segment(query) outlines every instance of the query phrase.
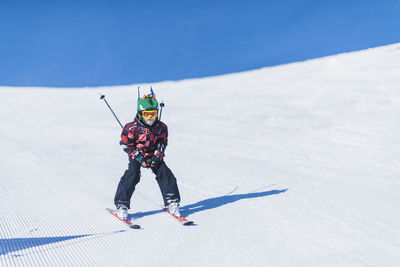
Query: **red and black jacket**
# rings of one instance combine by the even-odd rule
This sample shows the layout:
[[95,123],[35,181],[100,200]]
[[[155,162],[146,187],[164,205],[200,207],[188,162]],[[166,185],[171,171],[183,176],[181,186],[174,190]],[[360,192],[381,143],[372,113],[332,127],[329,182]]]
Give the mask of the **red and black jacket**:
[[136,117],[134,121],[126,124],[122,131],[120,145],[125,145],[129,148],[127,150],[129,157],[134,158],[138,156],[142,156],[146,159],[152,158],[154,155],[162,159],[164,158],[164,154],[168,139],[168,130],[166,125],[162,122],[157,120],[154,125],[150,126],[143,123]]

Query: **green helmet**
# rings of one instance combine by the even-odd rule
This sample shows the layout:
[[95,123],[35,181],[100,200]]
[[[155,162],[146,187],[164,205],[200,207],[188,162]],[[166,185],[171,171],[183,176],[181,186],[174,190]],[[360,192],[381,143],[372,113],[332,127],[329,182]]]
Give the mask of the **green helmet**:
[[141,111],[148,110],[154,110],[158,109],[158,102],[156,99],[154,94],[147,94],[149,95],[144,95],[143,97],[138,99],[137,104],[137,109],[140,114]]
[[[156,97],[152,88],[151,89],[151,94],[145,95],[144,96],[140,98],[140,94],[139,87],[138,88],[138,96],[137,107],[138,115],[137,113],[139,120],[140,120],[144,123],[146,123],[146,120],[143,118],[142,113],[143,111],[156,110],[158,114],[158,102],[156,99]],[[156,120],[158,119],[156,116]]]

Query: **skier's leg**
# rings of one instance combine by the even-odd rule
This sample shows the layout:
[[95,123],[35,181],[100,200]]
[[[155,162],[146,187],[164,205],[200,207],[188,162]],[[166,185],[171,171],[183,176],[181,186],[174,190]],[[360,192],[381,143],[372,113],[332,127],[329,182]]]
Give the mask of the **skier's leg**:
[[159,187],[161,191],[165,206],[168,206],[169,203],[174,202],[180,202],[180,196],[175,176],[165,163],[164,160],[158,168],[154,168],[152,169],[153,171],[156,175],[156,179],[158,183]]
[[135,186],[139,183],[140,179],[140,164],[136,160],[130,159],[129,162],[128,168],[125,172],[120,181],[118,185],[114,200],[115,205],[121,204],[126,205],[129,209],[130,207],[130,200],[135,189]]

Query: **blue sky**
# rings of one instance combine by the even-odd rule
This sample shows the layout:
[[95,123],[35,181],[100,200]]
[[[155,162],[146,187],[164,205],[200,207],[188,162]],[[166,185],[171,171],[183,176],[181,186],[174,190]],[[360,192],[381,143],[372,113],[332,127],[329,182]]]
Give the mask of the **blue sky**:
[[400,1],[341,1],[291,1],[287,0],[275,1],[207,1],[136,1],[132,0],[60,1],[55,0],[41,1],[0,0],[0,85],[15,86],[54,86],[59,87],[117,85],[210,76],[254,69],[388,44],[400,42]]

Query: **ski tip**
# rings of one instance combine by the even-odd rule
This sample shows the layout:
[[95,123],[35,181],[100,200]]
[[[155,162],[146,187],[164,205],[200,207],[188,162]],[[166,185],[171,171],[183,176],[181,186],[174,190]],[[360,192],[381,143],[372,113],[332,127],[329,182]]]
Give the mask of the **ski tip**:
[[141,229],[141,226],[136,224],[132,224],[134,225],[130,225],[130,228],[135,229]]
[[194,224],[194,222],[192,221],[188,221],[181,223],[185,226],[195,225]]

